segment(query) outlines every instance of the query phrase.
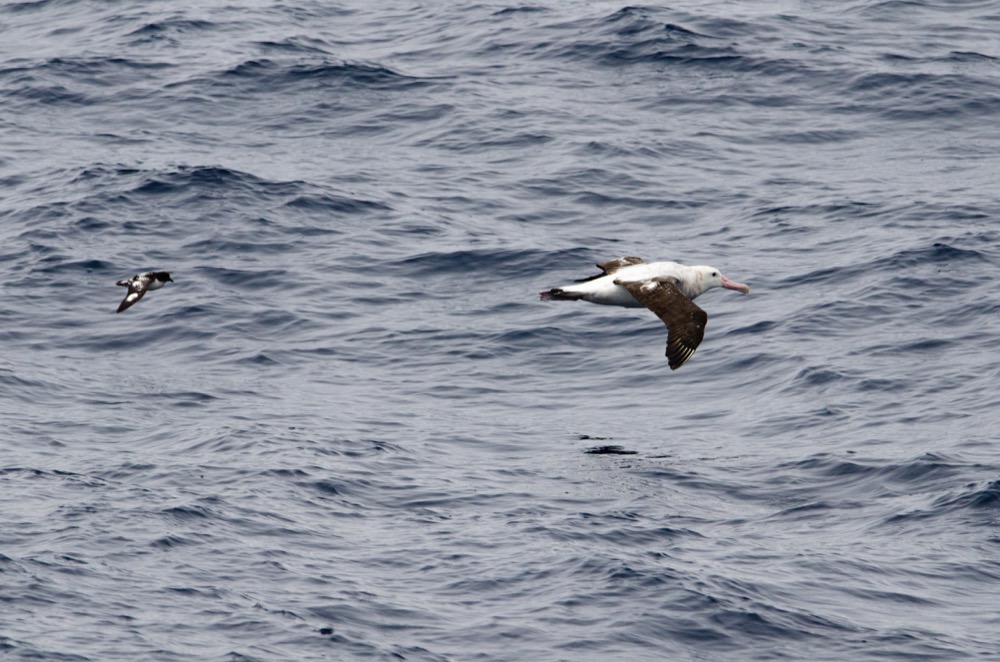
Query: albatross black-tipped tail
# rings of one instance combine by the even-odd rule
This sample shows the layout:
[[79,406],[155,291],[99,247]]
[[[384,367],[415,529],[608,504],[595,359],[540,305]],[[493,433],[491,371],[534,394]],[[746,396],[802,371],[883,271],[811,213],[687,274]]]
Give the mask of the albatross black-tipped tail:
[[583,298],[583,294],[572,292],[566,292],[560,288],[553,288],[551,289],[540,293],[540,299],[544,301],[559,300],[579,300]]

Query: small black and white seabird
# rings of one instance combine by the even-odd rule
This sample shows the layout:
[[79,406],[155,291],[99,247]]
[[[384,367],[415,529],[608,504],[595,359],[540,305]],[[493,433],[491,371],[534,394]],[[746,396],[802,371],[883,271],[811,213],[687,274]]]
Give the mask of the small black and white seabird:
[[174,282],[167,271],[158,271],[156,272],[147,272],[136,275],[129,279],[117,281],[116,285],[128,287],[128,293],[122,301],[116,312],[119,314],[136,303],[149,291],[160,289],[168,282]]
[[553,288],[540,294],[542,300],[582,300],[598,304],[628,307],[646,307],[663,321],[668,331],[666,354],[671,369],[676,370],[689,359],[703,339],[708,315],[691,300],[712,288],[721,287],[749,294],[749,286],[728,279],[718,270],[709,266],[687,266],[672,262],[658,262],[648,263],[637,257],[624,257],[597,264],[603,273],[578,281],[575,285]]

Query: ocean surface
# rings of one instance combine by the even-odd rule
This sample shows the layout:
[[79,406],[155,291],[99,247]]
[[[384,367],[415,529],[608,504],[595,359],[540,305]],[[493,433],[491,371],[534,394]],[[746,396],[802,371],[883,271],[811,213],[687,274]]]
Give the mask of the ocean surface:
[[[656,6],[595,2],[125,2],[43,0],[0,4],[0,659],[18,661],[204,660],[637,661],[1000,659],[1000,6],[995,2],[918,0],[675,2]],[[753,289],[749,296],[717,289],[697,300],[710,316],[703,345],[678,372],[667,368],[664,325],[649,311],[539,300],[538,292],[598,273],[593,263],[629,255],[713,266]],[[121,279],[161,268],[175,279],[120,315]]]

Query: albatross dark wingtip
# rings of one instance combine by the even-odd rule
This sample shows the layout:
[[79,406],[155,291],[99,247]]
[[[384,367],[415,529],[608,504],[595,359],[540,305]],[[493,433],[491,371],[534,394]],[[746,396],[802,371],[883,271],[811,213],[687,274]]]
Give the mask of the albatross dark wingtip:
[[665,354],[668,359],[668,363],[671,370],[676,370],[686,363],[695,352],[695,348],[687,347],[675,340],[673,343],[668,342]]

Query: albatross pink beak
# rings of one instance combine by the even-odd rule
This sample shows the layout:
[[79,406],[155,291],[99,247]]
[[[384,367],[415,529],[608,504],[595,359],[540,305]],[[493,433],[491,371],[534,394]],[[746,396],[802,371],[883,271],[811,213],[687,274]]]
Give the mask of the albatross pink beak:
[[720,275],[723,288],[739,291],[746,295],[749,294],[750,290],[749,286],[736,282],[730,280],[724,276]]

